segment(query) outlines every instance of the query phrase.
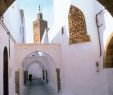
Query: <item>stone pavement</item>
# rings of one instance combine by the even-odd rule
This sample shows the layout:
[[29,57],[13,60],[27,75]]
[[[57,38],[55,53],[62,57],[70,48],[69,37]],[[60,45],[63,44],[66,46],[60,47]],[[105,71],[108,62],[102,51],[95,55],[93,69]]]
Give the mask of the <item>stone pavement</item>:
[[38,80],[33,80],[33,81],[28,83],[23,93],[23,95],[56,95],[58,94],[52,93],[50,90],[52,89],[48,90],[47,88],[41,80],[40,79]]

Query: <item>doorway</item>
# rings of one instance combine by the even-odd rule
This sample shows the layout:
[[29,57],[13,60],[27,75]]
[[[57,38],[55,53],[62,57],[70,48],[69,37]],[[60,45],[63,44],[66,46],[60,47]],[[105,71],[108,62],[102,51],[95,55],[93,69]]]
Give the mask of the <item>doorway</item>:
[[3,95],[9,95],[9,88],[8,85],[9,87],[8,82],[8,51],[6,47],[4,48],[3,59]]
[[58,68],[56,69],[57,75],[57,82],[58,94],[61,89],[61,85],[60,74],[60,69]]

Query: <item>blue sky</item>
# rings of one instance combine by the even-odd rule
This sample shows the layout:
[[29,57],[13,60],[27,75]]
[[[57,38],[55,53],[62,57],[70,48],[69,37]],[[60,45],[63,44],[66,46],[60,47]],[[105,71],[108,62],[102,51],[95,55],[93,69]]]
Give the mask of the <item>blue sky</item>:
[[18,0],[19,2],[19,7],[24,10],[25,18],[26,32],[26,39],[27,43],[32,43],[33,39],[33,22],[37,17],[38,11],[39,13],[38,7],[39,9],[39,3],[41,7],[41,11],[43,14],[43,19],[48,21],[48,23],[49,29],[53,23],[53,0]]

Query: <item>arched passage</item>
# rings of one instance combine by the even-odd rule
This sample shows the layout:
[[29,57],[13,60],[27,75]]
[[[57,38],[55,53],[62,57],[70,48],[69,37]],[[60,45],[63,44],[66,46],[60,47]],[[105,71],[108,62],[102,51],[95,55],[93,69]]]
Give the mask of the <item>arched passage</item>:
[[107,44],[105,48],[104,57],[104,68],[113,68],[113,33],[112,33],[109,38],[107,42]]
[[111,33],[110,36],[108,36],[107,42],[106,42],[104,50],[104,60],[103,64],[105,71],[104,69],[105,73],[105,77],[107,84],[107,92],[112,94],[111,92],[113,91],[113,33]]
[[4,48],[3,59],[3,95],[9,95],[9,90],[8,85],[9,87],[8,82],[8,51],[6,47]]
[[[23,64],[27,64],[28,66],[28,63],[33,63],[31,62],[36,61],[40,62],[39,61],[43,64],[44,64],[44,65],[47,70],[45,74],[48,76],[48,81],[47,85],[52,86],[50,87],[54,89],[52,91],[58,92],[59,91],[58,88],[58,82],[59,84],[61,83],[57,81],[61,80],[59,79],[60,78],[60,74],[59,72],[60,70],[60,64],[62,63],[61,56],[61,46],[59,44],[55,44],[39,45],[40,44],[34,45],[31,44],[25,45],[24,44],[20,45],[16,44],[15,47],[15,60],[19,60],[17,61],[15,61],[18,68],[15,69],[20,72],[19,78],[20,90],[20,94],[22,93],[25,87],[26,86],[22,84],[24,84],[23,81],[24,78],[23,77],[24,72],[22,71],[24,71]],[[58,69],[59,69],[59,70],[55,70]],[[58,79],[57,77],[58,77],[59,77]]]
[[[29,58],[29,57],[24,60],[27,61],[23,63],[22,67],[23,66],[22,68],[23,68],[23,72],[24,72],[23,77],[24,77],[24,83],[26,85],[26,82],[29,80],[29,75],[34,75],[34,80],[36,78],[38,79],[38,78],[42,78],[43,80],[45,80],[45,76],[44,76],[45,75],[44,72],[46,69],[45,67],[44,64],[41,63],[40,61],[36,60],[36,58]],[[30,59],[32,59],[30,60]],[[34,71],[36,71],[34,72]],[[32,60],[32,61],[31,61]],[[27,63],[26,62],[27,62]],[[31,68],[31,69],[30,69]],[[38,72],[37,72],[38,71]],[[39,74],[39,75],[38,75]],[[37,76],[36,76],[37,75]]]
[[29,79],[30,81],[30,75],[32,75],[32,79],[34,80],[39,79],[43,79],[43,71],[44,69],[40,66],[42,65],[36,63],[36,62],[31,64],[30,64],[27,71],[28,71]]
[[[61,80],[59,78],[61,77],[57,78],[59,74],[56,73],[59,73],[57,69],[56,71],[57,68],[54,60],[50,55],[45,52],[41,51],[35,51],[33,52],[32,52],[25,57],[22,63],[22,66],[24,78],[23,79],[25,80],[23,80],[25,83],[26,85],[28,77],[28,73],[29,67],[33,65],[34,64],[39,64],[42,69],[43,76],[43,80],[45,78],[46,81],[44,82],[48,83],[48,85],[52,87],[54,89],[56,89],[56,91],[60,91],[61,87],[61,86],[60,82],[57,81]],[[58,84],[59,82],[60,86],[59,88]]]

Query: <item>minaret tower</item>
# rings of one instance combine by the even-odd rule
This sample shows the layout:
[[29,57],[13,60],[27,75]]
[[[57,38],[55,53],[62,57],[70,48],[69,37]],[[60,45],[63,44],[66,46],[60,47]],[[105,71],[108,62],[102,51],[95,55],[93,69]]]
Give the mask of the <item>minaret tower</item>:
[[47,21],[43,20],[43,15],[40,8],[40,4],[39,7],[39,13],[37,14],[37,18],[33,23],[33,32],[34,36],[33,34],[34,39],[34,43],[41,43],[42,38],[44,34],[45,29],[49,28],[48,27]]

